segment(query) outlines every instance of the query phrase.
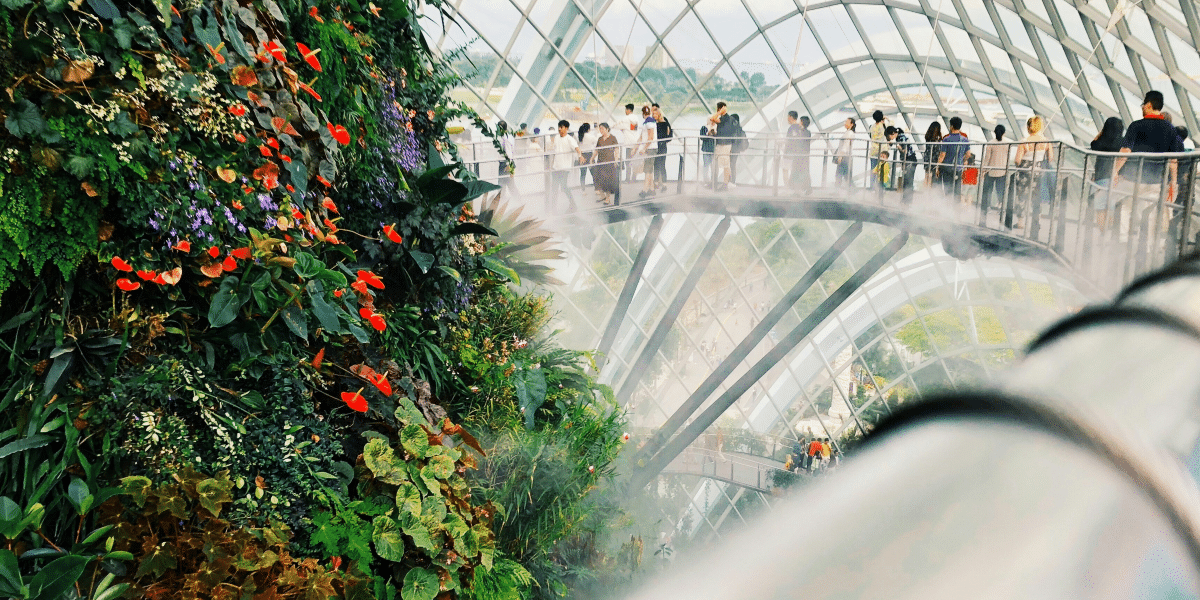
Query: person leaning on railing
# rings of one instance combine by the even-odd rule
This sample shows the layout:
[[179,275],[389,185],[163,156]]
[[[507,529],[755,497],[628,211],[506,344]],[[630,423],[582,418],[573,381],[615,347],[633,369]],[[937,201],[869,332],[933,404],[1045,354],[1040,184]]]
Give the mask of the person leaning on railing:
[[[1108,225],[1108,217],[1112,195],[1112,189],[1114,169],[1114,156],[1096,156],[1092,180],[1092,187],[1090,195],[1095,213],[1095,221],[1098,227],[1105,229]],[[1091,150],[1099,152],[1120,152],[1123,144],[1125,130],[1123,121],[1117,117],[1110,117],[1105,122],[1101,130],[1089,146]]]
[[717,102],[717,110],[708,120],[709,133],[715,135],[715,150],[716,170],[722,172],[723,178],[723,183],[718,185],[714,182],[715,189],[719,191],[728,189],[732,174],[731,155],[733,140],[732,119],[728,113],[726,102]]
[[[1031,224],[1030,231],[1033,236],[1037,236],[1041,207],[1050,205],[1053,197],[1053,190],[1057,181],[1057,174],[1054,169],[1055,153],[1054,144],[1043,134],[1045,123],[1042,116],[1034,115],[1027,120],[1027,130],[1028,134],[1023,143],[1018,146],[1015,159],[1018,169],[1028,174],[1030,185],[1034,188],[1030,213]],[[1014,225],[1019,228],[1023,225],[1019,222]]]
[[[1151,90],[1146,93],[1142,107],[1143,118],[1130,124],[1125,134],[1120,151],[1122,154],[1134,152],[1143,153],[1163,153],[1184,152],[1183,144],[1171,123],[1167,122],[1163,115],[1164,98],[1161,92]],[[1122,178],[1129,179],[1158,188],[1163,184],[1165,174],[1169,197],[1177,182],[1178,162],[1173,160],[1138,158],[1136,168],[1127,174],[1124,170],[1128,157],[1120,156],[1114,161],[1113,182],[1114,186],[1118,185]],[[1157,196],[1160,190],[1154,189],[1150,194]],[[1142,197],[1150,199],[1150,195],[1143,193]]]
[[[983,209],[1002,208],[1005,202],[1009,157],[1009,146],[1003,143],[1003,137],[1006,132],[1004,125],[998,123],[994,130],[995,142],[986,144],[983,151],[981,165],[983,172],[981,195]],[[998,204],[993,204],[991,200],[994,193],[998,198]]]

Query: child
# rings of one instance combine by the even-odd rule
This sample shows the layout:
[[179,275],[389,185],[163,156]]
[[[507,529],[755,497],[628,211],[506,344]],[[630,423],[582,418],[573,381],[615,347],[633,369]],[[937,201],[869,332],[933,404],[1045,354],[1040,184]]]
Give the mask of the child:
[[875,176],[878,182],[878,194],[881,200],[885,190],[890,189],[890,182],[891,166],[889,161],[890,155],[888,151],[885,150],[880,152],[879,159],[874,169]]

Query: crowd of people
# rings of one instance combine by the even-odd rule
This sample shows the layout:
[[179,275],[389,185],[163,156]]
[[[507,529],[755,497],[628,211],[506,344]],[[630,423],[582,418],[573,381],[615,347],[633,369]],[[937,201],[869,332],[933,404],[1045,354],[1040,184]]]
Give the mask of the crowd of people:
[[[966,202],[977,192],[985,208],[1000,210],[1005,227],[1022,228],[1027,215],[1035,235],[1042,209],[1052,204],[1058,183],[1058,144],[1046,136],[1046,120],[1037,114],[1027,119],[1022,140],[1009,142],[1005,125],[995,125],[992,140],[970,140],[961,117],[931,122],[922,139],[915,140],[876,109],[867,128],[866,162],[863,158],[858,120],[848,117],[841,128],[824,138],[824,147],[815,152],[811,118],[790,110],[786,116],[786,134],[777,147],[783,184],[801,196],[812,193],[813,157],[829,158],[834,170],[834,186],[853,188],[856,168],[868,167],[866,186],[884,198],[886,192],[899,191],[902,203],[910,204],[918,184],[917,169],[923,169],[923,188]],[[515,192],[513,157],[525,154],[542,154],[549,175],[547,189],[551,205],[570,210],[580,209],[572,190],[572,172],[577,170],[578,188],[587,196],[589,175],[597,204],[620,204],[621,183],[635,183],[641,175],[639,198],[650,198],[663,191],[668,183],[667,162],[668,144],[678,135],[657,102],[639,108],[629,103],[615,123],[583,123],[573,130],[569,121],[560,121],[555,133],[539,141],[542,132],[535,128],[530,136],[524,123],[514,131],[502,120],[496,128],[501,147],[508,159],[499,162],[500,183]],[[1189,132],[1170,123],[1170,116],[1163,112],[1163,94],[1150,90],[1142,105],[1143,118],[1126,127],[1119,117],[1109,118],[1090,146],[1100,152],[1182,152]],[[1138,160],[1129,173],[1123,172],[1125,158],[1099,155],[1090,167],[1091,200],[1100,226],[1110,223],[1110,207],[1121,194],[1118,184],[1123,180],[1145,184],[1166,183],[1173,199],[1191,191],[1190,167],[1179,182],[1178,160]],[[726,103],[720,101],[699,132],[701,184],[719,192],[736,186],[738,157],[751,146],[738,114],[731,114]],[[524,137],[527,145],[523,154],[515,144]]]
[[803,471],[810,473],[817,473],[837,466],[840,461],[840,453],[831,445],[828,437],[814,437],[811,441],[804,437],[795,444],[791,453],[787,455],[784,466],[784,470],[794,473],[799,473]]

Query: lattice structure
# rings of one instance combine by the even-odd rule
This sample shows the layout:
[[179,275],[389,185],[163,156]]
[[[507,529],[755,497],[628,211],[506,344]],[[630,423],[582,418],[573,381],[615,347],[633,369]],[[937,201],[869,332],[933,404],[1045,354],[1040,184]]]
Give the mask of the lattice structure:
[[[777,130],[788,109],[812,116],[821,130],[835,129],[846,115],[868,116],[877,107],[911,130],[923,130],[930,117],[959,115],[967,122],[988,128],[999,121],[1017,133],[1028,114],[1052,115],[1051,129],[1060,139],[1091,140],[1106,116],[1135,120],[1143,91],[1156,88],[1166,94],[1168,109],[1193,131],[1200,130],[1195,111],[1200,94],[1200,9],[1190,0],[659,0],[449,0],[446,9],[458,23],[432,35],[443,50],[469,43],[470,51],[499,57],[465,85],[481,110],[514,123],[572,116],[578,107],[607,119],[622,103],[661,100],[668,117],[711,110],[717,100],[743,99],[743,122],[749,130]],[[672,72],[680,78],[668,99],[659,79]],[[601,63],[617,67],[611,76],[599,76]],[[570,98],[562,97],[564,85],[570,88]]]

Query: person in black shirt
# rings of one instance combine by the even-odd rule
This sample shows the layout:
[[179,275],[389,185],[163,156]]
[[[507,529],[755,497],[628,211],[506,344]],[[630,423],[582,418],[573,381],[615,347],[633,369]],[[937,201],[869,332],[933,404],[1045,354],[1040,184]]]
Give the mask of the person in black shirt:
[[666,188],[667,175],[666,164],[667,145],[671,140],[673,130],[658,104],[654,103],[652,107],[652,115],[656,121],[656,138],[658,142],[657,155],[654,162],[655,180],[659,191]]
[[[1096,214],[1095,221],[1100,228],[1106,228],[1111,190],[1114,156],[1097,156],[1095,162],[1095,169],[1093,173],[1091,196]],[[1090,145],[1091,150],[1099,152],[1120,152],[1123,144],[1125,128],[1122,119],[1115,117],[1111,117],[1106,120],[1101,131]]]
[[893,178],[898,174],[901,178],[902,200],[903,205],[911,205],[913,197],[915,173],[918,158],[912,144],[902,129],[894,126],[886,126],[885,131],[885,138],[895,149],[896,163],[899,172],[893,171]]
[[[1143,118],[1130,124],[1126,131],[1120,152],[1159,153],[1183,152],[1183,145],[1174,128],[1163,116],[1164,99],[1162,93],[1154,90],[1147,92],[1142,106]],[[1167,183],[1169,187],[1173,187],[1177,179],[1177,162],[1173,160],[1140,158],[1135,160],[1130,169],[1125,169],[1128,158],[1123,156],[1117,158],[1114,164],[1114,183],[1121,177],[1139,181],[1145,184],[1160,184]],[[1164,180],[1164,170],[1168,176]]]

